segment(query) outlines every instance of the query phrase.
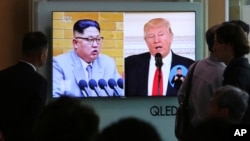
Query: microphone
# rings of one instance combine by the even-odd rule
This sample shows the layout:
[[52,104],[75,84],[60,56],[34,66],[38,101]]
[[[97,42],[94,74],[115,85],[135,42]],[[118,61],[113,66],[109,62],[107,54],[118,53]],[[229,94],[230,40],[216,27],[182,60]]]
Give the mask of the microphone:
[[123,89],[123,79],[121,78],[120,77],[117,81],[118,86],[122,89]]
[[107,88],[107,83],[104,79],[100,79],[98,82],[98,84],[100,88],[105,90],[105,91],[108,96],[112,96],[111,95]]
[[79,88],[85,92],[87,96],[88,97],[89,97],[88,88],[87,90],[88,87],[87,82],[84,80],[80,80],[78,86],[79,84]]
[[115,96],[119,96],[119,90],[117,88],[117,84],[115,80],[113,79],[109,79],[108,82],[109,87],[112,89],[114,89],[115,95]]
[[161,68],[163,64],[162,59],[162,55],[160,53],[156,53],[155,56],[155,64],[158,70],[159,70],[158,77],[158,81],[157,85],[158,83],[157,90],[158,95],[160,95],[160,83],[162,78],[162,74],[160,73],[162,73]]
[[163,64],[162,59],[162,55],[160,53],[156,53],[155,56],[155,64],[157,68],[161,69],[161,68]]
[[98,95],[96,96],[100,96],[100,95],[97,88],[97,82],[93,79],[89,80],[89,84],[88,82],[90,88],[95,91],[95,93]]

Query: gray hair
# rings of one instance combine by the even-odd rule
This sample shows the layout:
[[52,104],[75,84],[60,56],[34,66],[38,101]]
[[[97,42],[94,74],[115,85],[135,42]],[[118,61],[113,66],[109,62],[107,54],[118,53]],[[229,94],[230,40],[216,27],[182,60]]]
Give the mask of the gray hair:
[[248,103],[249,95],[248,93],[234,86],[228,85],[220,87],[216,90],[215,95],[217,98],[218,109],[219,108],[228,108],[229,112],[229,121],[233,123],[236,123],[240,121],[243,117],[248,107]]

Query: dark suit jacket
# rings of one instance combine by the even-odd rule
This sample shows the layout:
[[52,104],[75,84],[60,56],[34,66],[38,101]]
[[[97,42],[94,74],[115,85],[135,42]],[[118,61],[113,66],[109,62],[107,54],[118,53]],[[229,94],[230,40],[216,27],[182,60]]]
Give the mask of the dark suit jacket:
[[[148,51],[147,53],[143,53],[138,55],[133,55],[126,58],[125,59],[125,96],[147,96],[148,94],[148,76],[149,70],[150,54]],[[175,66],[176,65],[182,65],[188,68],[194,61],[188,58],[177,55],[172,52],[172,59],[171,68]],[[167,96],[176,96],[177,94],[177,90],[168,83],[167,93],[166,91]]]
[[28,64],[23,62],[18,62],[17,64],[8,68],[4,70],[0,71],[0,127],[3,131],[6,138],[6,141],[10,140],[12,141],[16,140],[21,141],[32,141],[32,129],[35,121],[38,115],[44,106],[46,102],[47,92],[47,81]]
[[[244,57],[240,57],[233,59],[227,66],[223,75],[224,79],[223,81],[223,85],[230,85],[235,86],[249,93],[250,95],[250,67],[248,59]],[[248,106],[248,108],[241,122],[246,124],[250,124],[250,106]],[[250,105],[250,98],[248,101],[248,105]]]

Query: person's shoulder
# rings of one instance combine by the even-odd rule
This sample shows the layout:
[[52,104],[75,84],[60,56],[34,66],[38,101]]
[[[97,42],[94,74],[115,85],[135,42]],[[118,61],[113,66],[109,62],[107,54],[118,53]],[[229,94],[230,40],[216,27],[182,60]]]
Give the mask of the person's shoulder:
[[191,59],[183,56],[181,56],[177,54],[173,53],[173,57],[174,61],[176,61],[187,64],[191,64],[194,63],[194,60]]
[[0,70],[0,81],[4,80],[2,79],[6,77],[5,73],[6,75],[6,69],[2,69],[4,70]]
[[8,70],[13,66],[6,68],[5,68],[1,70],[0,71],[0,75],[2,75],[6,73],[7,71],[8,73]]
[[140,59],[139,60],[141,59],[146,60],[144,59],[149,59],[150,57],[150,53],[149,52],[146,52],[138,54],[127,56],[125,59],[125,61],[136,60]]
[[38,72],[34,72],[36,73],[32,73],[29,77],[27,75],[26,79],[27,77],[26,81],[25,79],[26,83],[30,83],[31,87],[33,85],[34,86],[38,86],[39,85],[43,86],[48,84],[48,82],[46,78],[39,73]]
[[95,62],[100,65],[101,65],[101,66],[105,64],[105,66],[110,67],[115,67],[115,59],[112,57],[108,55],[100,53],[97,58],[96,58],[94,62]]
[[200,60],[200,63],[203,67],[205,65],[210,67],[215,68],[215,69],[224,71],[224,70],[226,67],[225,63],[223,62],[218,61],[214,56],[211,55],[205,58]]
[[70,58],[70,57],[74,52],[74,50],[68,50],[70,51],[60,54],[59,54],[53,57],[53,59],[58,60],[65,58]]
[[[241,75],[250,74],[250,65],[248,59],[244,57],[240,57],[236,58],[229,63],[226,67],[225,71],[228,73],[229,72],[233,73],[231,74],[236,73],[237,75]],[[239,73],[240,72],[242,73]]]
[[14,73],[16,73],[16,71],[20,70],[16,67],[18,67],[17,63],[13,65],[8,67],[1,70],[0,71],[0,77],[10,77],[8,76]]
[[115,59],[110,56],[105,54],[100,53],[102,54],[99,54],[99,55],[97,59],[101,61],[111,61]]
[[184,56],[183,56],[173,53],[174,58],[177,58],[181,60],[185,60],[194,62],[195,61],[191,59]]
[[237,64],[240,68],[241,67],[245,68],[249,70],[250,66],[248,59],[249,58],[244,57],[241,57],[237,58],[233,61],[231,62],[237,66]]

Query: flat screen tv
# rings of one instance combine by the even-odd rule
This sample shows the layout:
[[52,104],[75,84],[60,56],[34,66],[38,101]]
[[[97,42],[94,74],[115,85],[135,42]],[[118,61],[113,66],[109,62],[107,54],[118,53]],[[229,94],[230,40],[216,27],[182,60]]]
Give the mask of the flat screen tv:
[[[79,78],[76,82],[77,75],[71,80],[62,76],[63,80],[56,88],[54,79],[55,73],[53,69],[53,58],[59,55],[68,53],[69,51],[73,49],[73,42],[74,38],[73,33],[73,26],[76,21],[82,19],[91,19],[97,21],[100,25],[101,30],[99,35],[103,37],[101,51],[101,53],[107,55],[112,58],[115,63],[117,71],[120,75],[120,79],[104,78],[96,79],[93,83],[86,80],[82,84],[79,94],[75,94],[76,97],[133,97],[133,95],[127,95],[126,91],[125,58],[130,56],[148,52],[147,44],[145,44],[143,27],[146,22],[154,18],[163,18],[169,21],[174,35],[171,47],[173,53],[194,60],[199,59],[203,57],[203,51],[202,47],[203,39],[203,25],[201,7],[199,3],[175,2],[114,2],[116,3],[108,2],[54,2],[52,1],[45,4],[40,3],[38,10],[42,10],[50,13],[40,13],[38,21],[40,23],[38,28],[42,29],[47,27],[41,24],[43,21],[45,25],[51,25],[51,55],[48,68],[49,72],[45,72],[51,81],[51,94],[53,98],[58,97],[55,93],[57,89],[61,89],[60,93],[71,95],[71,94],[68,90],[75,89],[71,87],[71,83],[80,83]],[[169,81],[172,79],[177,71],[177,68],[181,68],[184,77],[187,73],[188,68],[181,65],[176,65],[169,69],[169,73],[167,83],[174,88],[174,84]],[[87,88],[94,95],[86,95],[86,92],[83,87]],[[134,95],[141,97],[152,97],[149,91],[146,95]],[[102,87],[97,83],[102,80]],[[51,21],[47,20],[49,14],[51,17]],[[176,92],[170,95],[176,95]],[[70,63],[65,61],[62,63]],[[43,29],[47,31],[49,29]]]
[[[105,54],[111,57],[115,60],[116,67],[120,75],[120,79],[106,78],[92,79],[88,81],[83,79],[78,79],[84,75],[76,74],[76,69],[79,69],[75,66],[68,66],[67,68],[63,68],[65,64],[76,63],[69,59],[65,60],[61,59],[63,62],[52,63],[53,67],[52,76],[52,91],[54,98],[61,95],[57,93],[72,95],[82,97],[113,97],[117,96],[122,97],[131,96],[134,94],[127,95],[123,81],[126,81],[126,75],[124,63],[124,58],[133,55],[148,52],[148,48],[144,40],[144,36],[143,27],[145,23],[154,18],[163,18],[169,20],[171,25],[172,31],[174,33],[174,37],[171,49],[176,54],[195,60],[195,29],[196,25],[195,19],[196,11],[166,11],[160,12],[156,11],[152,12],[147,11],[143,12],[112,12],[100,11],[96,12],[88,11],[53,11],[52,14],[52,36],[53,58],[55,58],[59,55],[64,54],[68,54],[69,51],[74,51],[73,42],[75,39],[73,35],[73,26],[76,21],[83,19],[89,19],[97,21],[100,25],[101,30],[99,35],[103,37],[101,45],[101,53]],[[177,68],[181,68],[184,77],[187,73],[188,68],[181,64],[177,64],[170,69],[168,83],[173,87],[175,85],[171,81],[175,74]],[[78,84],[81,90],[78,90],[73,86]],[[143,96],[152,96],[149,91],[148,94]],[[113,86],[111,80],[115,80],[114,84]],[[99,74],[91,74],[95,76]],[[57,66],[61,64],[63,66]],[[58,81],[59,77],[61,81]],[[134,96],[138,96],[135,93]]]

